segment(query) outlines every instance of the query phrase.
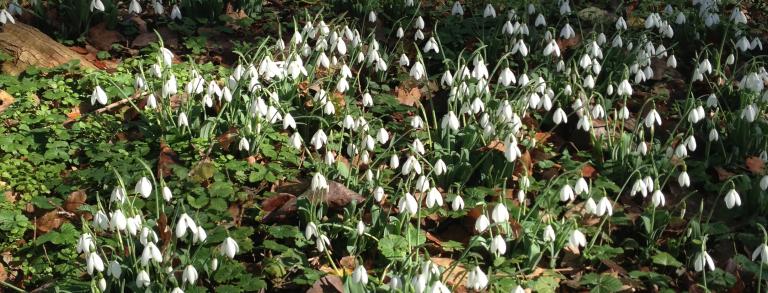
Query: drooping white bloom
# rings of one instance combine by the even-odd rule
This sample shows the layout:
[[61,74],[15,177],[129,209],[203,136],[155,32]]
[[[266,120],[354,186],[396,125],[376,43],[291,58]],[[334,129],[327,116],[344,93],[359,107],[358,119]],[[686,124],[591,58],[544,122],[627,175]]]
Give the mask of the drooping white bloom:
[[145,246],[142,253],[140,261],[141,261],[142,266],[146,267],[151,259],[154,263],[158,263],[162,262],[162,254],[158,247],[152,242],[148,242]]
[[608,199],[607,197],[604,197],[598,202],[596,212],[595,214],[598,216],[602,216],[605,215],[612,216],[613,212],[613,208],[612,204]]
[[188,230],[194,234],[198,232],[197,225],[195,222],[187,213],[183,213],[179,218],[176,225],[175,230],[175,234],[177,238],[182,238],[186,236]]
[[137,275],[135,283],[138,288],[147,287],[151,284],[150,276],[149,275],[146,270],[141,269]]
[[180,20],[182,19],[182,15],[179,6],[175,4],[172,8],[171,14],[170,17],[173,20]]
[[490,4],[490,3],[486,5],[483,12],[483,17],[488,18],[488,17],[495,18],[496,16],[496,12],[494,7]]
[[118,210],[111,212],[111,217],[109,227],[110,225],[110,229],[114,231],[119,230],[121,231],[126,229],[127,224],[127,220],[122,210],[118,209]]
[[221,255],[225,255],[229,257],[230,259],[234,259],[234,257],[239,251],[239,246],[235,240],[230,237],[228,237],[220,244],[219,248]]
[[755,261],[759,258],[761,263],[766,264],[768,264],[768,244],[764,243],[760,245],[753,251],[752,256],[752,260]]
[[561,189],[559,195],[560,193],[560,200],[564,202],[570,201],[575,199],[575,195],[573,190],[569,184],[565,184]]
[[93,106],[97,102],[105,106],[108,101],[108,98],[106,94],[103,89],[99,86],[97,85],[94,89],[92,94],[91,97],[91,103]]
[[496,205],[492,211],[491,215],[491,219],[496,223],[504,223],[509,221],[509,213],[506,207],[503,203],[500,203]]
[[375,188],[373,192],[374,199],[378,202],[380,202],[384,199],[385,193],[384,189],[380,186],[379,186]]
[[353,282],[364,285],[368,283],[368,275],[366,269],[362,265],[358,265],[354,270],[352,274],[352,278]]
[[459,1],[455,1],[452,7],[451,12],[452,15],[461,16],[465,15],[464,14],[464,10],[460,2]]
[[491,253],[502,255],[506,253],[506,242],[503,237],[499,234],[498,234],[496,235],[495,235],[491,242],[490,248],[489,249]]
[[447,167],[445,163],[442,159],[438,159],[438,161],[434,164],[433,169],[435,175],[439,176],[447,172]]
[[136,0],[132,0],[129,5],[128,12],[131,13],[139,14],[142,12],[142,8],[140,4]]
[[466,287],[475,291],[482,291],[487,287],[488,283],[488,277],[477,265],[474,269],[467,274]]
[[558,108],[554,111],[553,116],[553,122],[558,125],[562,123],[567,123],[568,119],[567,120],[567,115],[562,108]]
[[143,177],[136,183],[135,187],[134,192],[140,194],[143,198],[147,198],[151,195],[152,189],[152,185],[148,178],[144,177]]
[[583,193],[588,193],[589,191],[589,186],[586,180],[582,177],[578,178],[574,187],[574,194],[579,195]]
[[441,128],[445,129],[449,129],[452,133],[456,133],[460,127],[458,118],[454,112],[453,111],[449,111],[443,118],[441,122]]
[[482,233],[490,226],[490,222],[488,218],[483,214],[481,214],[476,220],[475,225],[474,227],[476,232],[481,233]]
[[90,4],[90,11],[93,12],[95,8],[95,10],[102,11],[102,13],[105,9],[105,7],[101,0],[92,0]]
[[702,251],[697,254],[694,260],[694,268],[696,272],[700,272],[704,270],[706,268],[710,270],[710,271],[714,271],[715,267],[714,262],[710,255],[705,251]]
[[410,215],[411,216],[415,216],[418,211],[418,204],[416,200],[412,194],[408,192],[406,192],[406,194],[402,197],[400,199],[398,204],[398,208],[401,214],[406,213]]
[[421,62],[422,61],[417,61],[411,68],[409,74],[410,72],[410,76],[417,80],[421,80],[422,78],[426,76],[426,72],[424,66]]
[[735,189],[730,189],[726,195],[724,199],[727,208],[730,209],[734,207],[735,206],[741,206],[741,201],[740,197],[738,193]]
[[577,229],[575,229],[571,234],[568,240],[568,245],[574,248],[585,247],[586,247],[587,241],[585,236],[582,232]]
[[551,242],[555,241],[556,237],[556,234],[552,226],[551,225],[547,225],[544,230],[542,240],[546,242]]
[[463,199],[460,195],[457,195],[453,200],[451,207],[453,211],[456,211],[463,210],[465,205]]
[[655,207],[664,206],[666,202],[664,194],[658,189],[656,189],[653,193],[651,198],[653,206]]
[[644,121],[645,126],[649,128],[653,128],[654,124],[661,126],[661,120],[660,116],[656,110],[655,109],[651,109],[645,118]]
[[759,183],[761,189],[764,191],[768,189],[768,175],[764,175],[761,179]]
[[376,12],[372,11],[371,10],[368,14],[368,21],[372,23],[375,23],[377,19],[377,17]]

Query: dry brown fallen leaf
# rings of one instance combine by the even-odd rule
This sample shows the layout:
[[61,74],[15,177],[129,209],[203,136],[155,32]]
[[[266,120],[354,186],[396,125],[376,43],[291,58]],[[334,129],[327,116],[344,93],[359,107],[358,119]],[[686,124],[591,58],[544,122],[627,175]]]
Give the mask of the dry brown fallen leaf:
[[47,212],[40,217],[35,219],[35,226],[39,234],[44,234],[59,228],[66,220],[62,215],[60,211],[56,210],[52,210]]
[[157,177],[167,177],[171,175],[171,166],[177,163],[177,155],[165,142],[161,142],[160,147],[160,153],[158,158],[157,169]]
[[[466,282],[466,270],[462,264],[457,264],[450,273],[443,276],[443,282],[450,286],[463,286]],[[455,260],[451,258],[437,257],[431,257],[430,260],[437,265],[443,267],[447,271],[453,264]]]
[[419,88],[415,86],[409,89],[401,86],[396,86],[395,91],[396,97],[400,104],[408,106],[414,106],[421,98],[421,92]]
[[343,282],[339,276],[331,274],[329,274],[317,280],[313,285],[313,286],[306,291],[308,293],[327,293],[340,292],[338,293],[344,292]]
[[746,166],[748,170],[754,174],[763,174],[764,170],[764,164],[763,160],[758,157],[748,157],[746,160]]
[[0,90],[0,112],[2,112],[8,108],[15,100],[11,95],[6,92],[2,90]]
[[714,167],[714,169],[718,177],[718,180],[722,182],[727,180],[731,177],[735,176],[735,174],[727,170],[722,167],[716,166],[718,167]]
[[77,211],[79,207],[85,203],[87,197],[84,188],[73,192],[68,196],[64,203],[63,208],[67,211],[73,213]]

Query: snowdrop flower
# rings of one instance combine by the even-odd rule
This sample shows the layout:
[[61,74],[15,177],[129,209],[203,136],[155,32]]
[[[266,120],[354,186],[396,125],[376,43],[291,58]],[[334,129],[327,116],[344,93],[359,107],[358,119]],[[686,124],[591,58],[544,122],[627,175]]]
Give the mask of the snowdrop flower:
[[602,216],[607,214],[608,216],[612,216],[613,212],[612,205],[610,201],[609,201],[607,197],[603,197],[598,203],[597,205],[597,209],[595,214],[598,216]]
[[589,198],[588,198],[584,205],[585,208],[584,208],[587,213],[590,214],[597,214],[597,205],[593,198],[591,197]]
[[567,123],[567,115],[562,108],[558,108],[554,111],[553,116],[553,122],[557,125],[561,124],[562,123]]
[[327,192],[329,188],[329,186],[326,179],[320,172],[316,172],[313,176],[311,182],[311,190],[316,193],[320,193]]
[[543,235],[543,241],[547,242],[551,242],[555,241],[556,237],[555,231],[551,225],[547,225],[544,230]]
[[566,184],[561,188],[560,193],[560,200],[564,202],[570,201],[575,199],[575,195],[573,190],[569,184]]
[[134,192],[140,194],[143,198],[147,198],[151,195],[152,189],[152,185],[150,181],[146,177],[142,177],[136,184],[135,187]]
[[[15,20],[11,13],[9,13],[6,9],[2,9],[1,11],[0,9],[0,23],[5,24],[8,22],[15,24]],[[13,4],[10,8],[13,12],[13,6],[14,8]]]
[[151,284],[150,276],[149,275],[146,270],[141,269],[137,275],[137,277],[135,283],[138,288],[147,287]]
[[584,178],[582,177],[580,177],[576,182],[575,186],[574,187],[574,191],[576,195],[579,195],[583,193],[587,193],[589,192],[589,188],[588,184]]
[[736,24],[747,24],[747,20],[746,17],[742,11],[740,10],[738,6],[734,7],[730,16],[730,20],[734,22]]
[[498,82],[501,84],[505,86],[510,86],[510,85],[515,83],[516,79],[514,73],[507,67],[503,69],[502,70],[500,74],[499,73]]
[[490,248],[489,249],[491,253],[495,254],[504,255],[506,252],[507,247],[506,246],[506,242],[502,236],[498,234],[496,235],[495,235],[491,242]]
[[299,132],[294,132],[289,139],[289,142],[290,146],[297,150],[300,150],[302,145],[302,141],[301,136],[297,133]]
[[318,230],[318,228],[314,222],[309,222],[305,228],[304,235],[307,240],[311,240],[313,238],[311,237],[317,236],[319,235]]
[[360,219],[357,223],[356,227],[356,231],[358,236],[362,236],[365,232],[366,227],[364,222],[361,220]]
[[645,182],[641,179],[637,179],[634,183],[631,190],[630,195],[634,196],[639,192],[641,193],[643,197],[646,197],[648,192],[646,186]]
[[178,5],[175,4],[172,8],[171,15],[170,13],[170,18],[173,20],[180,20],[182,19],[182,15]]
[[505,157],[508,162],[513,162],[519,157],[522,155],[521,151],[518,146],[517,143],[516,138],[515,140],[513,136],[511,140],[509,138],[505,140],[505,149],[504,153]]
[[687,172],[685,171],[683,171],[679,174],[678,179],[678,184],[682,187],[690,187],[690,178]]
[[431,50],[435,52],[435,53],[439,53],[440,52],[438,44],[434,37],[431,37],[427,42],[424,47],[423,50],[424,53],[428,53]]
[[481,214],[476,220],[475,225],[474,227],[476,232],[481,233],[482,233],[490,226],[490,222],[488,218],[483,214]]
[[365,92],[362,96],[362,103],[363,107],[372,107],[374,104],[372,96],[367,92]]
[[147,227],[143,227],[141,230],[140,237],[140,243],[145,246],[150,242],[157,242],[158,238],[157,234],[154,231]]
[[715,128],[711,129],[708,135],[708,138],[710,142],[718,141],[719,139],[719,134]]
[[651,198],[653,206],[655,207],[664,206],[665,204],[665,197],[663,193],[659,190],[657,188],[653,193]]
[[543,50],[543,55],[546,56],[553,55],[557,57],[561,55],[560,51],[559,46],[555,40],[551,40],[545,47]]
[[534,26],[537,27],[542,27],[546,26],[546,21],[544,17],[540,12],[535,20],[535,22]]
[[141,217],[138,215],[134,215],[134,217],[130,217],[126,219],[126,229],[129,234],[135,236],[138,232],[141,225]]
[[680,25],[685,23],[686,22],[686,18],[682,11],[681,11],[676,15],[675,22],[676,24]]
[[758,111],[757,106],[754,104],[749,104],[751,105],[747,105],[742,111],[740,117],[750,123],[755,121],[757,117]]
[[451,14],[457,16],[463,16],[464,14],[464,10],[460,2],[459,1],[455,1],[453,5],[451,10]]
[[625,104],[618,113],[618,119],[628,119],[630,114],[628,109]]
[[768,264],[768,244],[764,243],[763,243],[755,249],[752,255],[752,260],[755,261],[759,258],[762,263],[764,264]]
[[312,137],[310,142],[316,150],[318,150],[323,147],[323,145],[327,143],[327,137],[323,130],[322,129],[318,129]]
[[325,235],[321,235],[318,238],[317,242],[316,240],[316,248],[318,251],[319,252],[324,252],[327,248],[331,246],[330,240]]
[[705,251],[702,251],[697,254],[694,260],[694,268],[696,272],[700,272],[707,268],[711,271],[715,271],[715,267],[714,262],[710,255]]
[[93,225],[96,230],[105,230],[109,229],[109,225],[110,221],[109,218],[103,210],[99,210],[94,217],[93,221]]
[[496,16],[496,12],[493,6],[490,3],[485,6],[483,13],[483,17],[488,18],[488,17],[495,18]]
[[524,293],[526,292],[525,289],[523,289],[519,284],[517,287],[513,289],[511,293]]
[[375,23],[377,19],[377,16],[375,12],[374,11],[370,11],[368,15],[368,21],[372,23]]
[[442,159],[438,159],[438,160],[434,165],[433,170],[435,174],[435,175],[439,176],[446,173],[447,171],[447,167],[443,160]]
[[122,273],[122,269],[120,264],[116,261],[114,260],[109,263],[109,265],[107,269],[107,274],[108,276],[112,276],[117,279],[119,279]]
[[424,20],[421,16],[417,16],[414,22],[413,27],[415,29],[419,30],[423,30],[425,26]]
[[423,30],[417,30],[415,34],[414,35],[414,40],[416,41],[423,40],[425,37],[422,31]]
[[407,213],[411,216],[415,216],[418,210],[418,204],[416,200],[411,193],[406,192],[406,194],[402,197],[400,199],[398,204],[398,208],[401,214]]
[[460,127],[458,118],[453,111],[449,111],[443,118],[441,124],[441,128],[450,130],[452,133],[456,133]]
[[352,274],[352,278],[353,282],[364,285],[367,284],[368,280],[368,275],[366,269],[362,265],[358,265],[354,270]]
[[168,97],[172,95],[174,95],[178,92],[177,85],[177,81],[174,75],[172,73],[168,80],[164,83],[162,91],[162,96],[164,97]]
[[162,262],[162,254],[158,247],[152,242],[148,242],[145,246],[142,253],[141,258],[141,262],[142,266],[146,267],[149,263],[151,259],[154,263],[158,263]]
[[727,208],[730,209],[734,207],[735,206],[741,206],[741,201],[740,197],[738,193],[735,189],[731,189],[726,195],[724,199]]
[[764,175],[761,179],[759,183],[761,189],[764,191],[768,189],[768,175]]
[[456,211],[463,210],[465,205],[463,199],[460,195],[457,195],[453,200],[451,207],[453,211]]
[[140,14],[142,11],[141,5],[136,0],[132,0],[129,5],[128,12],[131,13]]
[[467,274],[466,287],[475,291],[479,291],[483,290],[487,287],[488,283],[488,278],[486,274],[480,269],[477,265],[474,269]]
[[573,28],[571,27],[569,23],[566,23],[564,27],[561,30],[559,35],[561,38],[568,39],[575,37],[575,32]]
[[235,240],[230,237],[228,237],[220,244],[219,248],[221,255],[225,255],[229,257],[230,259],[234,259],[235,254],[237,254],[239,250],[239,246]]
[[620,16],[617,20],[615,24],[615,28],[618,30],[625,30],[627,29],[627,25],[625,20],[624,18]]
[[198,232],[197,225],[195,222],[190,216],[185,213],[183,213],[179,218],[176,225],[175,230],[175,234],[177,238],[181,238],[185,237],[188,230],[194,234]]
[[496,223],[504,223],[509,221],[509,213],[506,207],[503,203],[500,203],[496,205],[492,211],[491,215],[491,219]]
[[105,106],[108,101],[108,98],[106,94],[103,89],[99,86],[97,85],[94,89],[92,94],[91,97],[91,103],[93,106],[97,102]]
[[426,72],[424,66],[421,62],[422,61],[416,61],[414,65],[411,67],[410,72],[410,76],[417,80],[421,80],[422,78],[426,76]]
[[82,253],[89,254],[96,249],[95,244],[93,241],[93,236],[89,233],[84,233],[79,237],[76,249],[78,253]]
[[515,28],[510,21],[506,21],[502,27],[502,34],[510,35],[510,36],[514,34],[516,29]]
[[633,90],[631,86],[628,81],[629,80],[624,79],[618,86],[617,90],[617,94],[620,96],[630,96],[633,94]]
[[586,247],[587,241],[585,236],[582,232],[577,229],[575,229],[571,234],[568,240],[568,245],[572,247],[573,248],[577,249],[580,247]]
[[92,0],[90,6],[90,11],[93,12],[95,8],[95,10],[102,11],[102,13],[105,9],[105,7],[101,0]]
[[89,253],[86,258],[87,270],[88,274],[92,276],[94,275],[94,271],[99,272],[103,272],[105,268],[102,260],[98,253]]
[[187,265],[183,271],[182,278],[182,283],[188,283],[193,286],[198,278],[198,273],[194,266],[190,265]]
[[406,54],[401,54],[401,55],[399,59],[398,64],[401,66],[409,66],[410,62],[410,61]]
[[707,99],[706,102],[706,106],[710,108],[714,108],[717,107],[718,103],[718,99],[717,98],[714,94],[710,94]]
[[432,187],[427,193],[426,200],[426,204],[428,208],[431,208],[435,206],[442,206],[443,204],[443,199],[441,193],[434,187]]
[[122,210],[119,209],[111,213],[110,225],[109,225],[111,230],[115,231],[119,230],[121,231],[126,229],[127,221],[127,220]]
[[655,109],[651,109],[644,120],[644,122],[645,126],[649,128],[653,128],[654,124],[661,125],[661,119],[658,113]]

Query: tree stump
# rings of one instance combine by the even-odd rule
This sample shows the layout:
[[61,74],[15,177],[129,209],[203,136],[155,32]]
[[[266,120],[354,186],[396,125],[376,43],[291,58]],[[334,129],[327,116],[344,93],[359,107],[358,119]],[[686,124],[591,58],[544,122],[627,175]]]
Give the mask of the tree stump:
[[2,65],[2,72],[13,75],[17,75],[25,70],[28,66],[32,65],[49,68],[61,65],[74,59],[79,60],[81,66],[85,68],[97,68],[92,63],[79,54],[60,44],[37,29],[28,25],[17,22],[16,24],[7,24],[0,27],[0,50],[12,56],[14,60],[4,62]]

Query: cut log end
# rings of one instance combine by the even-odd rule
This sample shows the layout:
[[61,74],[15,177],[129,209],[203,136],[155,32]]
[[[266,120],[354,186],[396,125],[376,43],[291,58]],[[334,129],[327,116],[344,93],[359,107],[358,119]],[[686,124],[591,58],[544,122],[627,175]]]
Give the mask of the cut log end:
[[51,68],[64,64],[72,60],[78,60],[81,67],[88,68],[98,68],[82,56],[57,42],[37,29],[22,23],[15,24],[7,24],[0,27],[0,51],[12,56],[13,60],[7,61],[2,64],[2,72],[6,74],[17,75],[24,71],[28,67],[32,65],[40,67]]

